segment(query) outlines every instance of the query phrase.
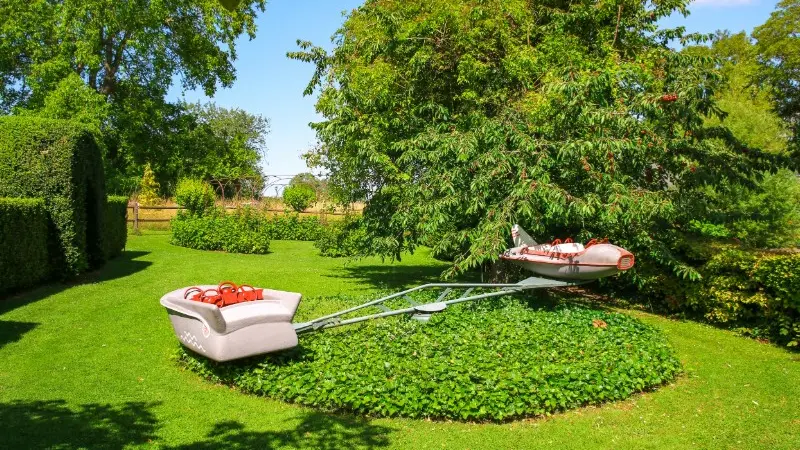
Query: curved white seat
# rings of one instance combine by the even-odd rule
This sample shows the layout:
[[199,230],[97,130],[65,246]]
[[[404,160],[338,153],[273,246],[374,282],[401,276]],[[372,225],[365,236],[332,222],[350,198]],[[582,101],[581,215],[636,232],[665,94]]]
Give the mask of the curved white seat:
[[[217,361],[225,361],[290,348],[297,345],[297,336],[291,322],[301,299],[301,294],[289,292],[264,289],[264,300],[241,303],[219,308],[215,305],[184,299],[185,287],[171,292],[163,296],[160,302],[167,310],[175,332],[182,344],[191,350]],[[200,289],[211,289],[217,286],[205,285]]]

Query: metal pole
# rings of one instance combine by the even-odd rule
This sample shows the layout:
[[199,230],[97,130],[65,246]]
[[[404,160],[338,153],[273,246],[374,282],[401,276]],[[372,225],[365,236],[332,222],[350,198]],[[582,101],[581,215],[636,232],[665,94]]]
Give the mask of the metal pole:
[[[580,285],[590,281],[584,280],[556,280],[532,277],[513,284],[487,283],[434,283],[423,285],[390,295],[341,311],[334,313],[306,322],[293,324],[297,333],[351,324],[368,320],[401,314],[421,311],[424,306],[442,303],[446,305],[506,295],[530,289],[560,287]],[[446,288],[445,292],[434,302],[402,309],[386,311],[381,313],[343,320],[339,320],[338,317],[365,308],[381,304],[386,301],[403,296],[408,299],[407,294],[427,288]],[[458,298],[445,301],[442,301],[453,288],[462,288],[468,290]],[[495,292],[473,295],[469,295],[474,288],[484,288],[501,289]]]
[[[409,313],[417,312],[417,307],[406,308],[395,310],[339,321],[333,321],[315,326],[324,320],[318,319],[311,322],[300,323],[295,325],[295,329],[297,333],[330,328],[347,325],[374,319]],[[445,305],[494,297],[507,295],[512,293],[521,291],[523,288],[517,289],[510,289],[489,293],[455,299],[449,301],[443,302]]]
[[314,320],[314,322],[322,321],[343,315],[371,306],[423,289],[434,287],[451,288],[513,288],[526,287],[519,284],[521,283],[509,284],[495,284],[473,283],[432,283],[423,285],[393,294],[338,312],[324,316]]

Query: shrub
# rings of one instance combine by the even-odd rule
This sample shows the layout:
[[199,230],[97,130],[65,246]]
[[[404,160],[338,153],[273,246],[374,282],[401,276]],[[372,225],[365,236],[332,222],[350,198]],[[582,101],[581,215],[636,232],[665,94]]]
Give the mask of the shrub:
[[176,190],[176,202],[190,213],[194,215],[203,215],[214,207],[216,197],[213,188],[207,183],[201,180],[183,179],[178,184]]
[[332,257],[352,257],[360,255],[367,254],[367,248],[368,244],[366,231],[362,225],[361,220],[347,217],[344,221],[331,223],[328,227],[324,228],[323,232],[320,237],[315,243],[315,247],[319,249],[321,256]]
[[282,240],[315,241],[321,237],[326,227],[323,226],[319,218],[315,216],[302,217],[298,214],[284,214],[282,215],[274,214],[270,217],[265,216],[264,220],[264,224],[268,229],[268,233],[271,239]]
[[5,293],[32,286],[46,279],[50,274],[48,251],[48,221],[47,212],[44,201],[40,199],[34,199],[0,198],[0,295]]
[[744,332],[770,338],[776,342],[794,347],[800,343],[800,253],[781,254],[743,251],[736,249],[729,249],[716,254],[700,269],[704,277],[703,282],[686,290],[684,303],[688,309],[712,322],[738,327]]
[[652,389],[673,379],[682,369],[666,340],[659,331],[626,315],[566,305],[553,309],[532,309],[516,298],[452,306],[425,324],[403,317],[397,317],[302,336],[299,348],[237,363],[217,364],[182,349],[182,361],[192,369],[215,381],[235,386],[247,392],[327,410],[346,411],[367,415],[483,421],[499,421],[522,417],[543,415],[582,406],[627,398],[634,393]]
[[0,118],[0,196],[42,198],[45,202],[50,220],[55,231],[51,245],[51,265],[59,276],[75,275],[91,267],[99,266],[104,260],[104,252],[101,235],[104,217],[103,211],[106,197],[101,153],[91,132],[79,125],[64,121],[28,117],[10,116]]
[[231,214],[227,214],[220,210],[200,216],[182,213],[172,220],[172,244],[200,250],[220,250],[233,253],[263,254],[269,252],[269,231],[263,224],[260,214],[249,208],[242,208]]
[[128,198],[119,196],[109,196],[104,211],[104,220],[103,239],[104,255],[106,260],[110,259],[119,255],[125,247],[127,239],[127,212]]
[[312,187],[305,184],[289,185],[283,191],[283,202],[297,212],[302,212],[316,202],[316,193]]
[[161,200],[159,193],[160,186],[156,179],[155,175],[149,163],[147,163],[144,169],[143,175],[139,187],[139,191],[137,200],[140,204],[148,206],[157,205]]

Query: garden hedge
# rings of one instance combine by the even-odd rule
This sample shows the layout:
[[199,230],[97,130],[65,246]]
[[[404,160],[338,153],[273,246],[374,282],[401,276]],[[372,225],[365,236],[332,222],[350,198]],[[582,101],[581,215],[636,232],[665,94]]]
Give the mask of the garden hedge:
[[40,199],[0,198],[0,294],[32,286],[45,279],[50,275],[50,268],[48,256],[48,217],[44,201]]
[[220,250],[233,253],[245,253],[264,254],[268,252],[270,240],[290,240],[315,241],[323,235],[324,227],[318,217],[302,217],[298,214],[270,215],[249,207],[242,207],[233,212],[226,212],[221,209],[197,210],[182,211],[171,223],[172,238],[171,242],[175,245],[201,250]]
[[267,228],[270,239],[281,240],[316,241],[323,235],[325,227],[317,216],[301,216],[297,213],[291,214],[280,214],[264,215],[262,219],[265,227]]
[[0,118],[0,196],[43,198],[55,232],[55,237],[50,254],[54,273],[60,276],[76,275],[91,267],[98,267],[105,259],[102,234],[106,196],[101,152],[91,132],[80,125],[66,121],[26,117],[10,116]]
[[187,212],[181,211],[176,218],[171,221],[172,244],[199,250],[219,250],[231,253],[258,254],[264,254],[268,252],[270,242],[269,229],[264,226],[261,214],[249,208],[242,208],[233,213],[227,213],[223,210],[212,210],[202,215],[197,215]]
[[127,239],[127,212],[128,198],[120,196],[109,196],[106,204],[104,208],[104,218],[103,239],[104,257],[107,260],[119,255],[125,247]]

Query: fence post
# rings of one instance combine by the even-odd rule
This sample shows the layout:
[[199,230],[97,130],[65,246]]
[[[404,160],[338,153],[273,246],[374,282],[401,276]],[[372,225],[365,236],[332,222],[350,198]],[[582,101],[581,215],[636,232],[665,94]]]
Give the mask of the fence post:
[[134,214],[134,234],[139,234],[139,204],[137,200],[134,204],[133,210]]

